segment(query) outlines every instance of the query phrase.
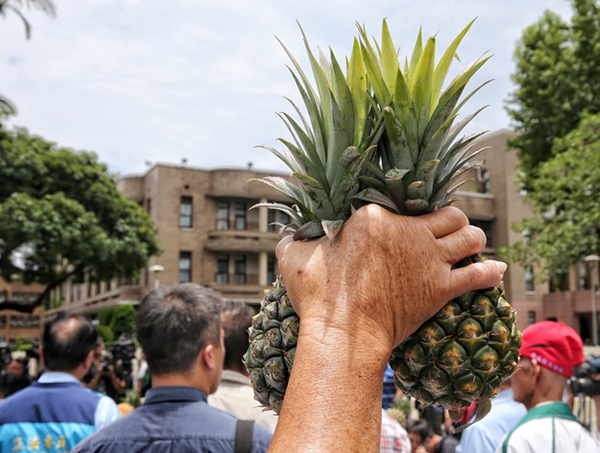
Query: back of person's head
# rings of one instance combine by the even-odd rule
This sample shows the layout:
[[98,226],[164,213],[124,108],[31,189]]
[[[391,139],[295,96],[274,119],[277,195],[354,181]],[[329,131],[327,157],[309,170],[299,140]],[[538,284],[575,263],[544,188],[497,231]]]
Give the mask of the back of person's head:
[[416,434],[420,436],[422,441],[424,442],[426,438],[431,437],[432,433],[426,420],[422,419],[417,420],[409,420],[407,426],[407,432]]
[[151,374],[162,375],[169,373],[186,373],[192,369],[199,353],[209,340],[219,346],[221,325],[220,316],[222,300],[216,292],[198,285],[188,283],[169,288],[159,288],[147,295],[138,307],[135,317],[135,327],[137,338],[145,355]]
[[222,324],[224,331],[224,342],[226,350],[224,368],[228,369],[237,370],[243,367],[242,357],[248,349],[249,337],[248,330],[252,323],[252,318],[255,314],[254,309],[244,303],[229,301],[223,304],[221,316]]
[[44,365],[47,370],[69,372],[74,370],[84,363],[89,353],[94,349],[97,339],[97,333],[91,322],[81,315],[66,313],[61,313],[55,318],[45,324],[42,343]]

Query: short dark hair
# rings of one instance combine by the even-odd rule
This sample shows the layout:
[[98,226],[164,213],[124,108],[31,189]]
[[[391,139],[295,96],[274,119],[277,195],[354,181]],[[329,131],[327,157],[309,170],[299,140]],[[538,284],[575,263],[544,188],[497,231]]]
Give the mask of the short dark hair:
[[82,364],[91,350],[95,347],[97,339],[97,334],[95,329],[89,320],[80,315],[63,312],[56,317],[45,324],[42,343],[43,351],[44,364],[47,369],[54,371],[72,371]]
[[430,429],[427,421],[423,419],[418,420],[409,420],[407,426],[407,432],[414,433],[420,435],[423,442],[427,438],[432,436],[432,433]]
[[242,358],[248,348],[249,342],[249,337],[248,330],[252,323],[252,318],[255,314],[255,310],[248,305],[242,302],[237,302],[229,301],[223,303],[221,318],[224,331],[224,342],[226,350],[224,366],[227,369],[237,369],[243,365]]
[[216,292],[195,284],[187,283],[170,288],[158,288],[146,296],[138,307],[135,317],[135,327],[137,338],[144,352],[151,374],[158,375],[175,372],[184,373],[191,370],[195,360],[207,341],[220,345],[220,331],[221,325],[220,316],[222,300]]

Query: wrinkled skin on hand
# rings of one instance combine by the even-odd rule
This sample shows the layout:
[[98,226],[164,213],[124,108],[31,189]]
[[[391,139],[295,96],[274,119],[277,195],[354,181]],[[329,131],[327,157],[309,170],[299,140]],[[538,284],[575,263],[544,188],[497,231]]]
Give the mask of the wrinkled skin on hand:
[[368,205],[357,211],[344,226],[332,243],[325,237],[317,241],[295,242],[286,237],[277,247],[279,265],[292,303],[303,323],[309,320],[318,320],[330,327],[347,328],[366,327],[386,334],[383,342],[393,348],[434,314],[448,301],[459,295],[475,289],[494,286],[500,282],[507,265],[494,261],[488,261],[453,270],[451,266],[463,258],[473,255],[483,250],[486,240],[484,233],[478,228],[469,225],[468,219],[458,208],[449,207],[421,217],[410,217],[395,215],[376,205]]
[[485,235],[477,228],[469,226],[467,217],[457,208],[445,208],[428,215],[417,217],[406,217],[395,215],[375,205],[368,205],[355,212],[332,243],[326,237],[316,241],[294,242],[290,237],[281,241],[276,252],[289,297],[301,321],[293,369],[276,431],[269,452],[273,453],[308,452],[378,452],[381,423],[381,401],[383,373],[392,349],[440,309],[447,301],[466,292],[498,285],[507,265],[490,260],[453,270],[451,266],[463,258],[479,253],[485,247]]

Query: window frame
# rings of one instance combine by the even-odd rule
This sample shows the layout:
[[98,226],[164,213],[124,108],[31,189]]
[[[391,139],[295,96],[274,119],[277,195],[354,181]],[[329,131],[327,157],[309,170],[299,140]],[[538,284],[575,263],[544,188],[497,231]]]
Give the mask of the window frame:
[[[179,215],[179,228],[193,228],[193,196],[180,196]],[[183,211],[184,207],[189,207],[189,213]],[[186,219],[190,222],[184,222],[183,219]]]
[[[178,272],[178,283],[188,283],[192,281],[192,251],[179,251]],[[182,262],[187,259],[189,264],[188,269],[182,268]],[[186,271],[188,275],[187,279],[182,280],[182,273],[186,273]]]

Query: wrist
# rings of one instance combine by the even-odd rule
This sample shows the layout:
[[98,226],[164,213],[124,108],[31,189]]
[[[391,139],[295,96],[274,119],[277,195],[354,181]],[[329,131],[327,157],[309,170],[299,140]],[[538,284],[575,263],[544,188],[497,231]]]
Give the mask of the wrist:
[[329,358],[325,354],[334,354],[339,357],[345,353],[354,361],[359,360],[366,362],[374,369],[380,368],[384,369],[389,359],[394,346],[392,341],[381,326],[374,325],[375,323],[358,320],[347,322],[337,322],[316,317],[303,317],[300,321],[299,342],[304,343],[317,343],[325,361]]

